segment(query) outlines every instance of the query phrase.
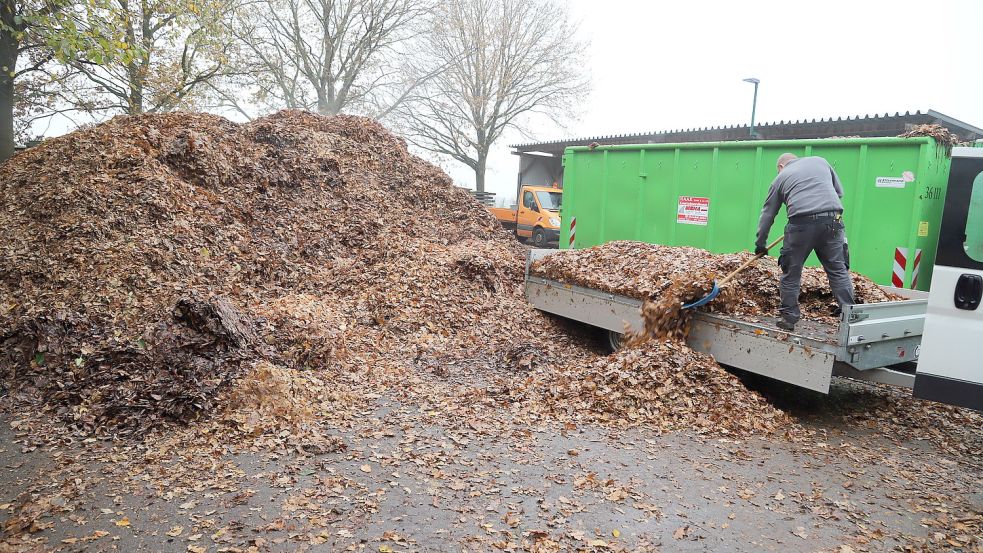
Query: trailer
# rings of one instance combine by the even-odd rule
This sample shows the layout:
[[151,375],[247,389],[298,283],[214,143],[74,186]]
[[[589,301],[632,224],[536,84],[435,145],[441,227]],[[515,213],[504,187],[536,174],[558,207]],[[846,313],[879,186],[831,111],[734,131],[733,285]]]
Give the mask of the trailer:
[[[956,147],[942,158],[931,142],[918,139],[913,142],[883,143],[905,152],[917,145],[919,165],[934,171],[919,171],[923,178],[917,191],[907,191],[906,212],[918,215],[917,234],[908,233],[911,240],[892,257],[897,278],[881,275],[882,288],[907,299],[898,301],[848,306],[837,324],[802,320],[791,334],[776,328],[777,317],[757,317],[751,320],[705,312],[695,314],[687,345],[712,356],[720,363],[827,394],[832,375],[913,388],[913,396],[983,411],[983,362],[979,361],[978,344],[983,338],[983,216],[983,148]],[[625,328],[641,330],[640,300],[542,278],[529,273],[531,263],[547,255],[562,255],[565,250],[533,250],[528,254],[525,284],[527,301],[540,310],[604,329],[615,349]],[[624,194],[618,199],[613,181],[601,179],[597,187],[600,200],[577,199],[577,187],[569,185],[561,246],[580,247],[591,245],[591,241],[582,242],[580,230],[574,243],[575,209],[600,207],[602,215],[623,205],[642,205],[637,195]],[[643,231],[642,222],[663,229],[639,213],[632,217],[585,217],[585,221],[596,221],[596,243],[633,237],[604,230],[620,225]],[[891,233],[908,231],[877,226],[863,229],[850,244],[863,243],[870,250],[892,242]],[[921,248],[931,256],[922,260],[921,272],[932,271],[937,275],[927,288],[927,279],[918,277]],[[741,246],[714,240],[710,251],[739,251]],[[680,230],[670,225],[668,232],[678,240],[643,240],[678,246]],[[761,163],[763,145],[786,147],[784,143],[756,144],[755,168]],[[748,233],[735,228],[718,236],[738,236],[746,245]],[[715,164],[721,144],[685,146],[689,148],[711,148]],[[644,161],[647,145],[625,149]],[[859,146],[864,154],[872,145],[845,141],[840,147]],[[873,174],[865,163],[857,163],[861,177]],[[727,201],[724,209],[758,205]],[[905,268],[905,256],[914,248],[914,262]],[[604,154],[602,168],[613,162],[610,152]],[[581,156],[584,168],[589,168],[591,157]],[[884,281],[901,284],[896,287],[884,286]],[[657,165],[663,172],[670,165]]]
[[[915,382],[915,363],[918,359],[929,294],[917,290],[883,287],[886,291],[903,296],[905,300],[847,306],[837,325],[803,319],[792,334],[775,327],[776,317],[759,316],[749,319],[700,311],[694,315],[687,345],[695,350],[712,355],[719,363],[827,394],[832,376],[839,376],[912,388]],[[563,255],[563,250],[529,250],[526,261],[525,295],[530,304],[542,311],[606,330],[610,347],[616,350],[626,329],[642,331],[641,300],[532,275],[529,270],[534,262],[548,255]]]

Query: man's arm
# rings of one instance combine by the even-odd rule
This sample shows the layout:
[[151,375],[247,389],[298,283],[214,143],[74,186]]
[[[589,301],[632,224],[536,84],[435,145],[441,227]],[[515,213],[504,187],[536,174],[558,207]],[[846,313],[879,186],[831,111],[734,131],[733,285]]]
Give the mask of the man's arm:
[[780,185],[781,179],[780,176],[775,179],[770,188],[760,215],[755,245],[759,248],[766,246],[768,235],[783,201],[780,191]]
[[843,195],[843,189],[837,174],[834,169],[830,165],[830,170],[832,179],[832,183],[835,191],[838,197],[842,199]]

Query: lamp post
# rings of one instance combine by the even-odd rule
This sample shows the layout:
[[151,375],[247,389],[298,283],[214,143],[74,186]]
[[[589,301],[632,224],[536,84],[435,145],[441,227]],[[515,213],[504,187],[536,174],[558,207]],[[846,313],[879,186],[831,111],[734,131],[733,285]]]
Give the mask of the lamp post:
[[754,95],[753,99],[751,120],[750,129],[750,137],[755,138],[754,124],[755,120],[756,103],[757,97],[758,87],[760,80],[752,77],[743,79],[744,82],[752,83],[754,86]]

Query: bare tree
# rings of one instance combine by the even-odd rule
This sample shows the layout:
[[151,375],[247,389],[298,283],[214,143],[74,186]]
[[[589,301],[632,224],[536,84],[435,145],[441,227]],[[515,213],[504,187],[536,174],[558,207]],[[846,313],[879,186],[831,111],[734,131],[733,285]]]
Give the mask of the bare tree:
[[[429,12],[431,0],[263,0],[242,15],[233,28],[242,49],[238,82],[251,88],[256,102],[271,107],[286,107],[314,109],[323,114],[335,114],[345,110],[359,110],[379,117],[405,99],[416,83],[406,80],[400,61],[405,53],[406,41],[419,33],[421,19]],[[240,99],[217,90],[225,105],[245,114]]]
[[583,53],[587,44],[575,39],[577,32],[561,4],[547,0],[447,0],[437,11],[432,30],[426,34],[421,71],[439,65],[447,68],[421,85],[415,101],[399,110],[399,120],[409,139],[418,146],[464,163],[475,171],[476,190],[484,191],[487,160],[491,146],[509,127],[521,130],[536,114],[559,122],[588,90],[589,78],[584,72]]

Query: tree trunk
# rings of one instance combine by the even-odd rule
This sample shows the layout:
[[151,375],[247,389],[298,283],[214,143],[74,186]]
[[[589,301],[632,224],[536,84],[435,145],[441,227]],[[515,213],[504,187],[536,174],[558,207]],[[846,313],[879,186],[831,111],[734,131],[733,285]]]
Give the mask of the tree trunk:
[[4,161],[13,155],[15,150],[14,133],[14,78],[12,74],[16,69],[18,54],[18,42],[13,33],[10,29],[14,26],[14,2],[10,0],[3,0],[0,4],[0,49],[0,89],[0,162]]
[[[0,79],[0,162],[5,161],[13,155],[15,150],[14,133],[14,79],[10,76],[9,72],[4,72]],[[6,62],[0,62],[0,66],[6,65]]]
[[477,165],[475,169],[475,179],[476,191],[480,193],[485,191],[485,176],[487,160],[487,154],[479,153],[478,156]]
[[[144,107],[144,90],[146,71],[149,65],[150,49],[152,43],[147,39],[151,32],[151,12],[145,0],[141,4],[142,19],[141,24],[141,44],[144,50],[139,57],[129,62],[126,67],[128,84],[127,115],[137,115],[143,113]],[[128,22],[126,30],[126,39],[129,44],[136,44],[136,33],[132,22]],[[125,13],[132,17],[127,4],[123,3]]]

